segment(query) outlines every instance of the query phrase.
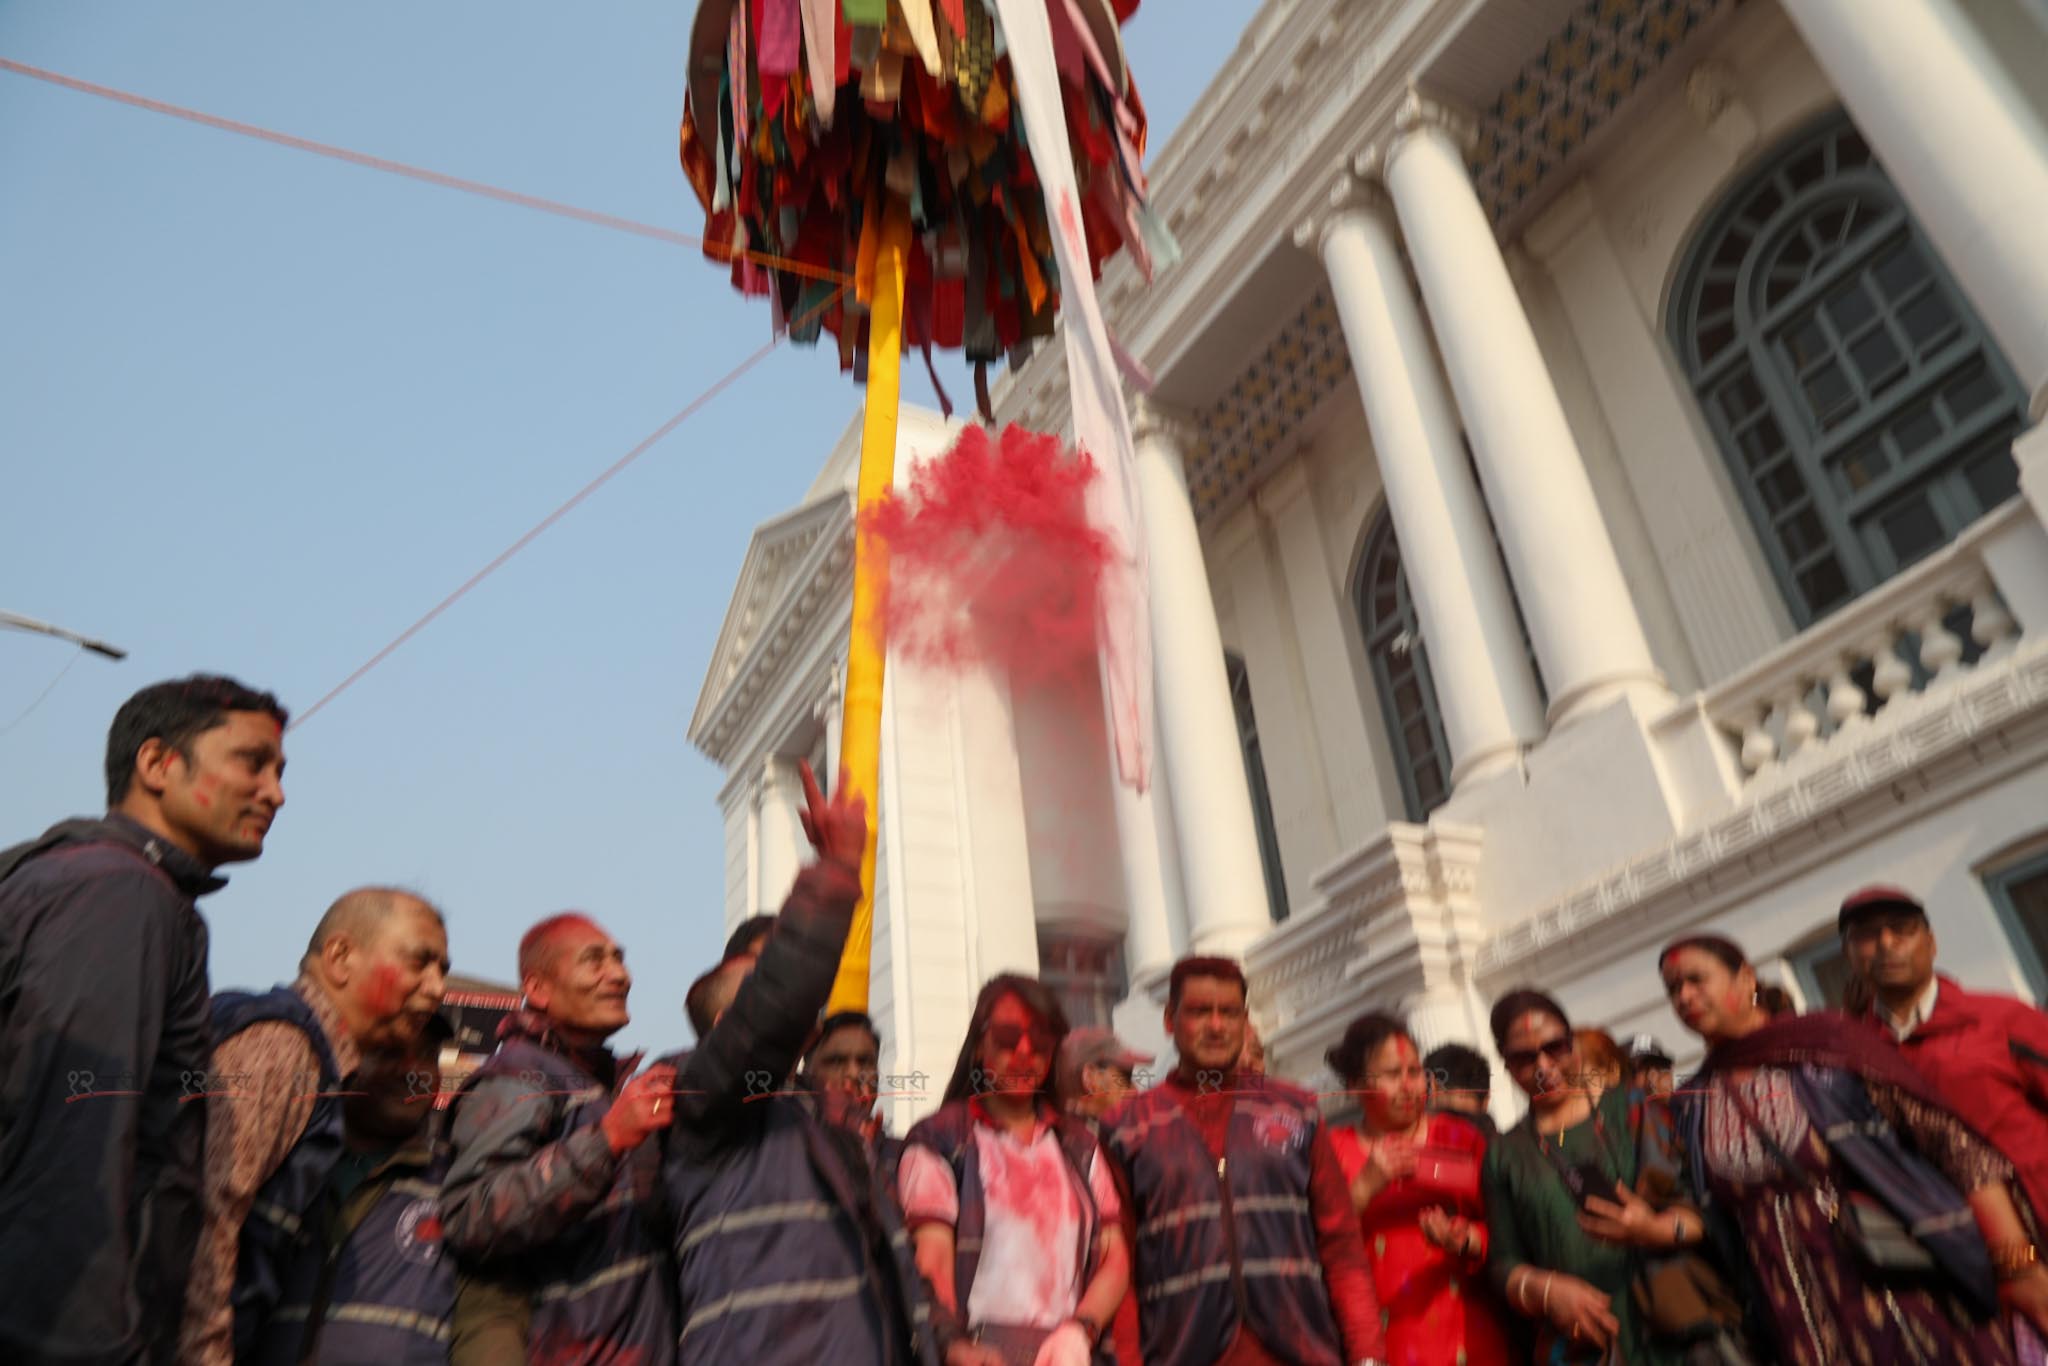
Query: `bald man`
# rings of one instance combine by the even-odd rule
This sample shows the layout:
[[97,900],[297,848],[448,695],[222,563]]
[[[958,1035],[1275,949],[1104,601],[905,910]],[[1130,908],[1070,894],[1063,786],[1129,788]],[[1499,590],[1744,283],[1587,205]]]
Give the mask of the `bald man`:
[[223,992],[212,998],[214,1049],[209,1070],[186,1077],[188,1094],[206,1099],[204,1226],[191,1278],[179,1361],[182,1366],[226,1366],[247,1354],[280,1295],[280,1272],[344,1150],[342,1094],[365,1049],[403,1048],[417,1040],[442,999],[449,963],[444,918],[428,901],[401,888],[365,887],[345,893],[325,912],[309,941],[296,981],[264,993]]
[[501,1026],[494,1055],[466,1082],[449,1112],[450,1162],[440,1209],[444,1243],[462,1272],[453,1321],[450,1360],[455,1363],[525,1361],[561,1366],[667,1363],[676,1345],[665,1250],[652,1221],[659,1152],[649,1139],[673,1120],[675,1068],[658,1065],[634,1075],[638,1057],[616,1058],[606,1042],[629,1022],[630,975],[622,948],[589,916],[574,911],[543,920],[523,937],[518,958],[524,1005]]

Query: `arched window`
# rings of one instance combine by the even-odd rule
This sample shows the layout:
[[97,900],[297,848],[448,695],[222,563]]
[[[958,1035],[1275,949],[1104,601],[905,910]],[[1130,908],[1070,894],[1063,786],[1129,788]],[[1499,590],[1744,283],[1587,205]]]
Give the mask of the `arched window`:
[[1391,517],[1383,507],[1369,535],[1354,586],[1356,606],[1377,693],[1380,700],[1408,818],[1420,822],[1448,798],[1451,761],[1424,641],[1401,561]]
[[2025,415],[2025,395],[1854,126],[1838,111],[1781,144],[1715,210],[1688,254],[1670,310],[1671,335],[1796,620],[1803,628],[1942,545],[2017,490],[2010,445]]
[[1277,836],[1277,830],[1252,701],[1247,668],[1241,656],[1226,651],[1225,662],[1252,805],[1271,917],[1276,923],[1287,918],[1289,911],[1288,895]]

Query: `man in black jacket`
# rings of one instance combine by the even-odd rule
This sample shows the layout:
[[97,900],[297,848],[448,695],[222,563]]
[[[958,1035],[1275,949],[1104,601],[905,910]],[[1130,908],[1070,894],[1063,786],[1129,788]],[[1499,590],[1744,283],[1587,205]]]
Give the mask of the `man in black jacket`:
[[714,974],[715,992],[698,993],[709,1026],[695,1051],[677,1060],[676,1121],[664,1136],[663,1185],[672,1218],[680,1326],[678,1366],[740,1362],[796,1366],[895,1366],[936,1361],[921,1289],[894,1199],[869,1160],[859,1120],[873,1100],[785,1083],[806,1049],[833,984],[858,897],[866,824],[860,800],[826,802],[806,765],[804,827],[820,857],[800,873],[756,962]]
[[282,730],[288,715],[275,697],[223,677],[196,676],[146,687],[123,704],[110,728],[106,765],[109,811],[102,820],[70,820],[0,855],[0,1359],[10,1363],[172,1362],[198,1226],[205,1105],[181,1103],[208,1090],[207,930],[193,899],[224,886],[216,867],[257,858],[283,799]]

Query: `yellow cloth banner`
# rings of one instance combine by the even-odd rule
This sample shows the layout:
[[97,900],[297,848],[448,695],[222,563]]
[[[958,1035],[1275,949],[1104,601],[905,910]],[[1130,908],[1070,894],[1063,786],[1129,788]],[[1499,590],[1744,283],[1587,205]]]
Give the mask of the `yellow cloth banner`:
[[[891,487],[896,453],[902,347],[901,320],[909,229],[908,206],[886,192],[881,219],[873,247],[873,283],[866,300],[870,309],[867,380],[860,465],[857,486],[857,523],[851,627],[844,687],[840,762],[848,789],[864,798],[867,816],[867,842],[862,861],[861,894],[826,1013],[868,1010],[877,842],[880,819],[879,786],[880,741],[886,658],[883,612],[888,582],[887,546],[864,530],[867,515]],[[861,278],[866,284],[869,243],[863,241]]]

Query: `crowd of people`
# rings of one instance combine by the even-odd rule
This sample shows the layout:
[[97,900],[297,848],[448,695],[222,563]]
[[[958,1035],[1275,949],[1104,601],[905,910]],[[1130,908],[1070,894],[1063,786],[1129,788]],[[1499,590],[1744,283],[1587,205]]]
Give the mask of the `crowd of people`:
[[1726,938],[1694,933],[1666,946],[1653,964],[1676,1015],[1705,1045],[1700,1069],[1678,1084],[1662,1045],[1574,1027],[1563,1003],[1531,987],[1492,1005],[1490,1050],[1527,1103],[1517,1124],[1495,1126],[1494,1062],[1470,1042],[1422,1041],[1392,1009],[1359,1014],[1326,1059],[1343,1086],[1337,1103],[1267,1074],[1240,964],[1201,955],[1174,965],[1163,1011],[1174,1059],[1155,1085],[1140,1084],[1153,1060],[1099,1027],[1071,1028],[1057,996],[1034,977],[1003,973],[983,985],[937,1109],[899,1138],[878,1119],[880,1035],[865,1014],[824,1014],[859,896],[866,813],[804,772],[803,827],[815,853],[778,915],[747,921],[685,995],[695,1046],[648,1061],[613,1052],[633,986],[624,951],[596,919],[576,911],[542,919],[518,945],[521,1003],[475,1074],[442,1078],[447,926],[423,897],[382,885],[347,891],[317,920],[294,980],[267,992],[208,994],[206,925],[195,908],[227,865],[259,857],[282,802],[284,707],[229,678],[198,676],[145,688],[119,710],[108,737],[106,816],[65,822],[0,856],[0,1361],[36,1363],[835,1363],[934,1366],[1764,1363],[2042,1362],[2048,1300],[2037,1213],[2048,1196],[2048,1014],[1938,976],[1928,911],[1902,889],[1872,887],[1843,902],[1838,929],[1863,996],[1853,1010],[1798,1013]]

